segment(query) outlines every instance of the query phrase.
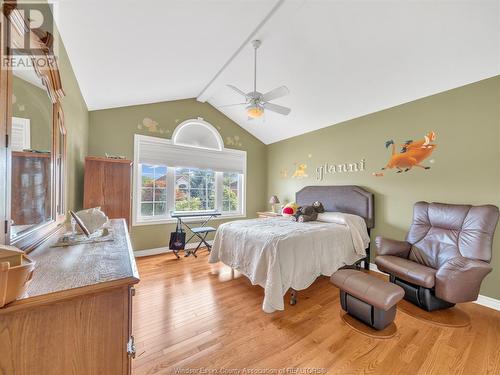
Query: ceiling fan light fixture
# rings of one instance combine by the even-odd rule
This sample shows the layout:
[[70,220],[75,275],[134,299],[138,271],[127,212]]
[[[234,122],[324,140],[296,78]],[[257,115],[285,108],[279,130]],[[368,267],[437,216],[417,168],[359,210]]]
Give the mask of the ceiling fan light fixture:
[[265,110],[261,107],[257,105],[251,105],[246,108],[247,116],[250,118],[254,119],[259,118],[263,115],[264,111]]
[[[286,86],[281,86],[263,94],[257,91],[257,50],[261,44],[261,40],[255,40],[251,42],[254,49],[254,72],[253,91],[247,93],[232,85],[227,85],[229,88],[245,98],[246,102],[244,103],[234,104],[237,105],[245,105],[245,109],[249,120],[252,119],[257,119],[263,116],[264,112],[267,110],[283,115],[288,115],[292,109],[276,104],[272,103],[269,101],[288,95],[290,91]],[[217,108],[234,106],[234,105],[222,105]]]

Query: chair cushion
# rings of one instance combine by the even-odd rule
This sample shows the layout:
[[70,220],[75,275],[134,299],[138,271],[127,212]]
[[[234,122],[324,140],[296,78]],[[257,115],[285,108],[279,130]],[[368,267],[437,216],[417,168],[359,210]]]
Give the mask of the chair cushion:
[[410,260],[395,256],[385,255],[376,256],[375,263],[380,270],[391,274],[399,278],[408,282],[428,288],[433,288],[435,284],[435,275],[437,270],[420,264]]
[[366,303],[386,311],[392,307],[404,297],[404,290],[400,287],[363,272],[350,269],[344,269],[336,271],[331,277],[331,282],[340,289]]

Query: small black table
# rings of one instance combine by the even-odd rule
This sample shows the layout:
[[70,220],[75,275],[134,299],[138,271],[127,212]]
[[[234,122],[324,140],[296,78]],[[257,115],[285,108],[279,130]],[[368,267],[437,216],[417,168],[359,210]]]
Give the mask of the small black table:
[[[216,231],[215,227],[207,226],[209,221],[216,217],[221,216],[221,212],[213,210],[215,211],[192,212],[194,211],[189,212],[175,211],[171,212],[170,216],[173,218],[176,218],[180,227],[184,226],[190,230],[192,234],[186,242],[186,245],[195,236],[199,238],[200,242],[194,250],[185,250],[185,257],[192,255],[197,258],[196,253],[203,243],[205,245],[210,253],[211,249],[211,246],[206,240],[207,235],[212,232]],[[191,227],[182,219],[187,219],[189,218],[199,218],[202,220],[200,226],[196,227]],[[179,258],[178,252],[174,252],[177,258]]]

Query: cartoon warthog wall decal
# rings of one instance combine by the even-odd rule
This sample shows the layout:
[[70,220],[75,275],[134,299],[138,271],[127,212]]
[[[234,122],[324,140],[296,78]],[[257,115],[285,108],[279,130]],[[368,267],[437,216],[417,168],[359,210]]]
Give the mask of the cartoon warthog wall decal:
[[[391,157],[386,166],[381,170],[397,168],[397,173],[406,172],[410,170],[414,167],[417,167],[425,169],[430,169],[430,166],[425,166],[421,164],[425,159],[431,156],[432,152],[436,149],[437,145],[430,143],[435,140],[436,136],[435,132],[431,131],[422,139],[416,141],[410,140],[406,141],[401,147],[400,153],[396,153],[396,147],[393,140],[387,140],[385,146],[387,147],[392,146],[392,152]],[[383,176],[383,173],[372,173],[376,176]]]

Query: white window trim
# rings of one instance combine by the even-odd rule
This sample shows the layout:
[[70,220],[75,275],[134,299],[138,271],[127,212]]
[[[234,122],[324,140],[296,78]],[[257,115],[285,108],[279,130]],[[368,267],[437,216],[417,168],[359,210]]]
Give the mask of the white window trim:
[[[24,149],[31,149],[30,120],[29,118],[14,117],[13,115],[12,120],[12,127],[16,128],[22,132],[22,139],[20,140],[22,145],[21,149],[12,151],[21,151]],[[16,141],[12,140],[11,144],[16,143],[14,142]]]
[[201,125],[208,129],[214,136],[216,140],[218,145],[217,149],[220,151],[224,151],[224,144],[222,138],[219,133],[214,126],[200,118],[196,119],[191,119],[184,121],[175,128],[171,139],[172,143],[178,145],[191,147],[205,149],[212,149],[208,148],[191,145],[185,144],[177,141],[177,138],[182,129],[191,124],[196,123],[197,125]]
[[[142,183],[141,179],[142,175],[139,162],[138,147],[141,137],[150,137],[136,134],[134,136],[134,152],[133,175],[133,191],[132,214],[132,226],[159,225],[176,223],[177,219],[170,217],[171,208],[175,206],[175,194],[169,194],[168,190],[168,186],[174,186],[175,182],[174,171],[175,167],[167,166],[167,215],[160,217],[157,216],[149,218],[139,215],[139,208],[141,200],[141,189]],[[244,166],[243,174],[239,177],[244,181],[241,185],[241,193],[239,197],[240,201],[241,209],[240,213],[228,213],[224,214],[222,210],[222,191],[220,191],[221,200],[217,195],[219,192],[218,184],[216,182],[216,198],[217,206],[221,205],[220,210],[216,208],[222,214],[213,220],[241,219],[247,217],[246,210],[247,172],[247,167],[246,152],[238,150],[223,148],[221,151],[228,151],[238,153],[243,152],[244,156]],[[203,219],[203,217],[184,218],[183,221],[188,223],[193,222],[197,222]],[[171,143],[171,140],[160,138],[162,142]],[[216,176],[220,173],[217,171]]]

